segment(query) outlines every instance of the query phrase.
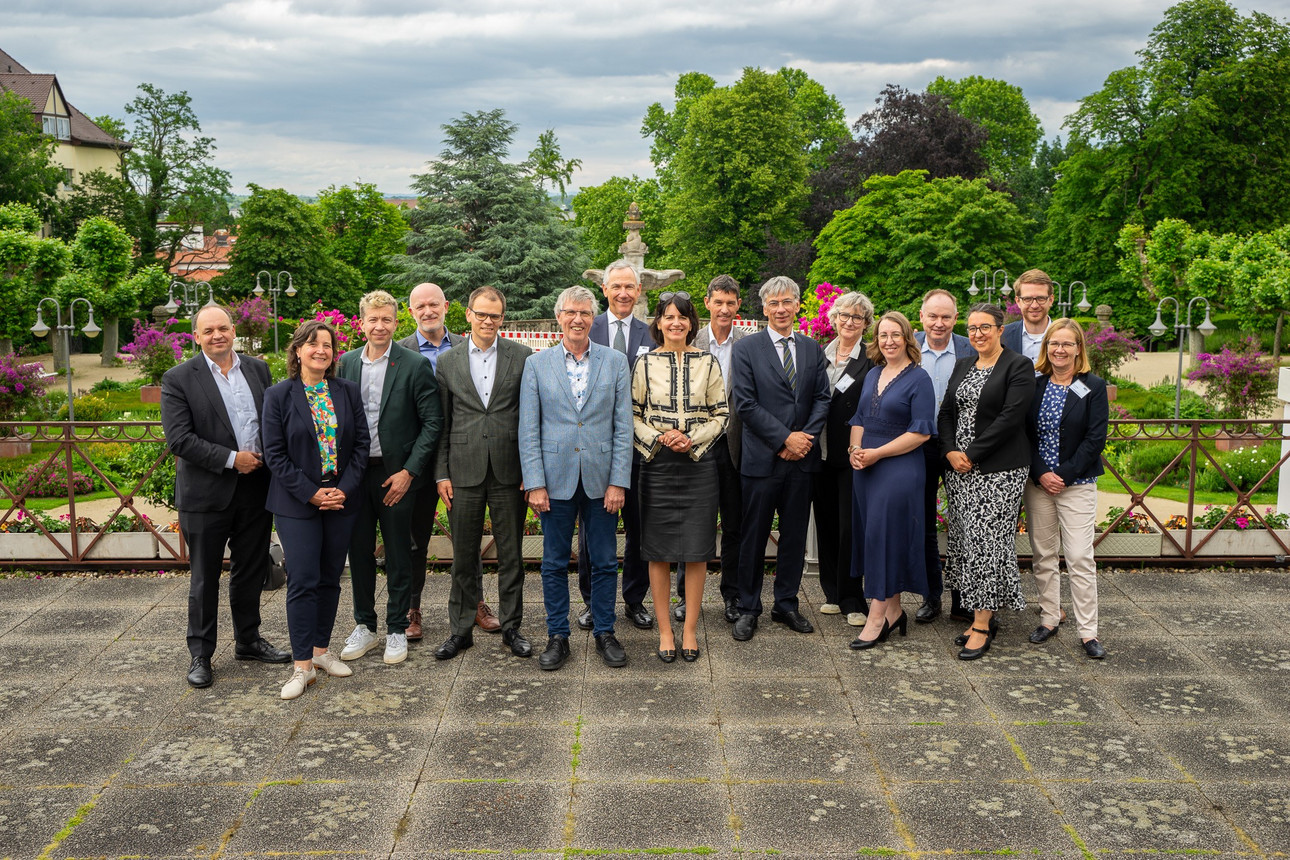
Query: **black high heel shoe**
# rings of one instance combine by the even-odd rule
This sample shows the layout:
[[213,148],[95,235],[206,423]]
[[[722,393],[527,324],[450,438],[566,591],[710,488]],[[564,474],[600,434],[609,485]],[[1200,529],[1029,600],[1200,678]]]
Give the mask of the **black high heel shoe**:
[[876,639],[871,640],[867,640],[857,636],[848,646],[853,650],[865,650],[873,648],[878,644],[886,641],[892,628],[884,618],[882,630]]
[[682,648],[681,653],[682,659],[686,662],[693,662],[697,661],[700,655],[700,649],[696,647],[693,649],[688,649]]
[[[989,630],[988,637],[992,641],[999,629],[999,623],[996,617],[992,617],[988,625]],[[967,644],[969,634],[959,634],[954,641],[955,645],[961,647]]]
[[908,618],[906,613],[903,609],[901,614],[895,622],[891,624],[890,629],[893,631],[899,630],[901,636],[907,636],[907,628]]
[[657,655],[659,660],[665,663],[671,663],[675,661],[676,657],[676,649],[665,649],[659,648],[657,651]]
[[970,629],[974,632],[985,635],[986,639],[982,646],[978,648],[969,648],[965,647],[959,652],[958,657],[961,660],[968,661],[977,659],[984,655],[990,648],[992,637],[989,630],[983,630],[974,626]]

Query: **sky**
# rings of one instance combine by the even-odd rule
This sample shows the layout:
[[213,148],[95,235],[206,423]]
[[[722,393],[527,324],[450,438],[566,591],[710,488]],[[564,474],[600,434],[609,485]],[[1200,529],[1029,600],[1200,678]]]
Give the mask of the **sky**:
[[[391,197],[410,193],[412,180],[443,148],[441,125],[467,112],[501,108],[519,126],[511,156],[523,159],[543,130],[554,128],[565,157],[583,160],[573,185],[596,185],[615,175],[652,175],[648,141],[640,135],[641,119],[653,101],[670,108],[675,81],[686,71],[703,71],[722,85],[732,84],[747,66],[802,68],[840,100],[850,122],[869,109],[888,82],[918,91],[939,75],[955,79],[977,74],[1020,85],[1049,137],[1064,133],[1060,125],[1081,98],[1098,90],[1110,72],[1130,65],[1171,3],[1166,0],[1071,0],[1063,3],[1014,0],[915,0],[903,3],[837,0],[654,0],[650,2],[487,0],[448,3],[437,0],[211,0],[202,4],[132,0],[5,0],[0,22],[0,46],[33,72],[56,74],[67,98],[86,114],[122,117],[140,82],[189,93],[203,132],[217,140],[217,165],[231,172],[234,192],[245,194],[248,181],[309,196],[328,186],[370,181]],[[1290,15],[1290,0],[1263,0],[1256,8],[1237,3],[1242,15],[1256,9],[1283,19]]]

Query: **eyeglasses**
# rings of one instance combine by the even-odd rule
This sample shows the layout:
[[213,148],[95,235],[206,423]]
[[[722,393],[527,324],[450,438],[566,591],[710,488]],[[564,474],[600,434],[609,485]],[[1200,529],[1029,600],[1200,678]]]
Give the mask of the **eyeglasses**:
[[679,298],[688,301],[692,298],[689,293],[684,291],[679,291],[675,292],[664,292],[659,295],[659,302],[662,303],[669,301],[674,298]]
[[843,312],[839,312],[835,315],[839,322],[856,324],[858,323],[862,323],[866,320],[863,316],[851,314]]
[[494,323],[500,323],[504,317],[504,313],[488,313],[479,311],[472,308],[467,308],[471,313],[482,321],[488,321]]
[[884,332],[877,335],[876,340],[881,342],[890,341],[904,341],[904,335],[899,332]]
[[1051,350],[1058,349],[1068,351],[1076,349],[1078,344],[1074,342],[1062,342],[1050,341],[1047,348]]
[[1050,301],[1051,297],[1047,296],[1037,297],[1018,297],[1017,301],[1019,305],[1039,305],[1045,302]]
[[966,330],[969,335],[980,334],[987,334],[991,331],[1000,327],[995,324],[983,324],[981,325],[969,325]]
[[590,319],[594,317],[592,310],[573,310],[563,309],[558,312],[563,315],[586,319]]

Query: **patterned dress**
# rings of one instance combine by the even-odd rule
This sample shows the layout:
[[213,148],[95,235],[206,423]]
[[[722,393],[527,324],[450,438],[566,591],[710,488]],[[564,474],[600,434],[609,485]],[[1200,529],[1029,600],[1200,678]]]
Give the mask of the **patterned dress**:
[[337,447],[337,420],[327,381],[325,379],[316,384],[304,386],[307,400],[318,437],[321,471],[323,476],[334,475],[338,472]]
[[[985,474],[975,465],[967,474],[947,469],[944,478],[948,509],[947,560],[944,571],[946,584],[961,592],[962,607],[969,610],[1025,609],[1025,599],[1021,591],[1015,544],[1015,538],[1023,492],[1029,471],[1026,467]],[[972,367],[955,392],[958,414],[955,441],[957,450],[966,450],[975,439],[976,411],[981,392],[993,369],[993,365],[987,369]]]

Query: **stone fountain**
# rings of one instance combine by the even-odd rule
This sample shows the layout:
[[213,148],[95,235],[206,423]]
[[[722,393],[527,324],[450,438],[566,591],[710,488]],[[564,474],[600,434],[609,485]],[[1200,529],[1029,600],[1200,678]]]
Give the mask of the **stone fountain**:
[[[643,289],[632,313],[639,319],[647,320],[648,310],[646,291],[661,289],[683,279],[685,275],[684,271],[678,269],[656,270],[644,267],[644,258],[650,248],[641,240],[640,233],[644,226],[641,211],[637,203],[633,202],[629,205],[623,226],[627,233],[627,239],[618,249],[622,258],[630,261],[639,273]],[[590,269],[583,272],[583,277],[593,281],[598,285],[603,284],[604,271],[600,269]]]

